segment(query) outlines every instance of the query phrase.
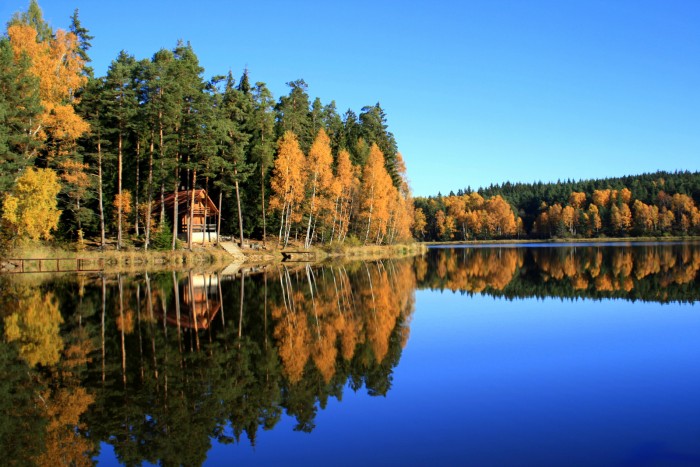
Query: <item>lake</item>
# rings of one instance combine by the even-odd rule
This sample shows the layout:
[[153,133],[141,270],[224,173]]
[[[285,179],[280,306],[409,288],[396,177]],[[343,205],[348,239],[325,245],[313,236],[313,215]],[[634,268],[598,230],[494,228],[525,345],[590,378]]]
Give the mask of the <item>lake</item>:
[[700,243],[513,245],[434,248],[418,258],[321,264],[291,263],[249,272],[203,271],[91,275],[0,275],[2,325],[0,400],[0,446],[9,464],[138,465],[142,464],[227,465],[700,465],[700,287]]

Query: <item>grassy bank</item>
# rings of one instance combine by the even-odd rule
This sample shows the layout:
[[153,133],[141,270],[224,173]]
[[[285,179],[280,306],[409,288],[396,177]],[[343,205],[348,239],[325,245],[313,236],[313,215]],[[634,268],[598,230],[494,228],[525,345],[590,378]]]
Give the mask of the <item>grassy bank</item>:
[[[54,259],[67,260],[62,265],[72,265],[68,260],[77,259],[83,259],[88,267],[97,267],[100,261],[104,262],[104,270],[108,272],[128,272],[187,269],[220,265],[225,266],[236,259],[218,247],[199,248],[192,251],[185,250],[165,251],[147,251],[132,249],[124,249],[119,251],[112,249],[102,251],[95,249],[88,249],[77,251],[72,250],[64,246],[31,245],[17,248],[4,252],[0,257],[5,258],[38,259]],[[43,266],[46,271],[55,269],[55,263],[48,262]]]
[[[346,246],[340,245],[329,247],[314,247],[307,251],[300,245],[292,243],[283,249],[277,248],[276,242],[269,242],[264,248],[260,242],[248,241],[240,252],[242,256],[232,255],[217,245],[196,246],[192,251],[181,249],[170,251],[145,251],[128,247],[119,251],[111,248],[104,251],[92,248],[85,249],[78,251],[72,250],[70,245],[29,245],[2,252],[0,258],[62,260],[62,268],[68,269],[76,265],[69,260],[83,259],[89,268],[98,267],[103,260],[105,272],[134,272],[194,269],[208,269],[227,266],[233,263],[249,266],[279,262],[283,261],[283,252],[289,251],[304,252],[303,259],[315,262],[322,261],[330,258],[357,259],[383,259],[421,254],[428,249],[423,243],[391,245]],[[56,269],[55,262],[49,261],[43,264],[43,270],[52,271]],[[32,268],[36,270],[36,262],[32,262]]]

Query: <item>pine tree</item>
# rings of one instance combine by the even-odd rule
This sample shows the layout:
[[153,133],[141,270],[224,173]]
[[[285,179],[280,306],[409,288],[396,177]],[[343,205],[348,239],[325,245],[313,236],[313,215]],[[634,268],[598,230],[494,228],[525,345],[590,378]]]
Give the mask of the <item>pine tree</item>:
[[24,55],[16,62],[9,39],[1,38],[0,43],[0,192],[7,192],[14,184],[25,168],[33,162],[39,142],[36,138],[32,137],[32,122],[41,112],[39,97],[38,79],[29,73],[30,64],[28,56]]
[[289,95],[281,97],[276,107],[277,117],[276,133],[280,138],[288,131],[293,132],[297,137],[300,147],[303,152],[307,152],[315,135],[312,132],[312,124],[309,109],[310,105],[307,90],[307,84],[302,79],[286,83],[290,88]]
[[241,91],[235,88],[232,76],[230,71],[227,80],[222,103],[224,115],[227,120],[226,134],[227,138],[224,147],[224,158],[230,167],[229,178],[232,182],[235,190],[238,219],[239,240],[241,248],[243,244],[243,238],[244,232],[240,190],[240,183],[244,182],[250,175],[252,168],[246,161],[246,150],[250,136],[245,130],[245,123],[252,110],[252,100]]
[[253,91],[253,99],[254,105],[251,128],[252,129],[251,148],[250,152],[251,156],[251,162],[255,163],[258,167],[260,192],[260,202],[262,218],[262,225],[263,245],[265,245],[266,237],[266,209],[265,200],[266,178],[272,166],[275,148],[274,133],[274,115],[273,110],[274,102],[271,94],[264,83],[257,82]]
[[[110,64],[105,81],[106,113],[105,117],[109,123],[112,135],[114,139],[117,159],[117,175],[115,199],[123,199],[123,171],[125,146],[132,131],[132,120],[137,110],[136,92],[133,86],[133,76],[136,64],[134,57],[121,50],[117,58]],[[121,249],[123,241],[123,226],[124,222],[122,210],[123,203],[119,202],[116,207],[117,211],[117,250]]]

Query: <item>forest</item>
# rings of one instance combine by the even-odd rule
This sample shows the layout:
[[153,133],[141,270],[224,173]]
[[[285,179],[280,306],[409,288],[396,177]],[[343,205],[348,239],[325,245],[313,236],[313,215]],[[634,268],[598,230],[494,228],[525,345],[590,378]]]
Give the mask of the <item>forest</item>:
[[[319,98],[311,99],[304,79],[288,81],[289,93],[275,100],[264,81],[253,81],[246,68],[237,81],[231,72],[206,78],[191,44],[179,41],[174,48],[157,50],[151,58],[137,58],[122,50],[113,60],[104,76],[96,76],[90,64],[91,34],[74,11],[67,30],[53,29],[44,21],[38,2],[31,0],[27,11],[17,13],[9,22],[0,43],[0,185],[3,194],[0,235],[6,244],[11,241],[56,239],[83,247],[89,241],[103,248],[175,249],[183,226],[192,227],[195,190],[204,190],[217,207],[216,235],[275,240],[284,246],[293,239],[304,244],[384,244],[409,240],[414,216],[406,169],[393,134],[388,129],[386,114],[379,103],[340,114],[334,101],[324,104]],[[166,197],[175,197],[166,210]],[[183,211],[190,217],[181,221]]]
[[662,172],[655,173],[624,177],[550,183],[506,183],[473,190],[469,188],[444,196],[440,194],[434,197],[416,197],[414,235],[419,240],[442,241],[508,238],[535,238],[539,239],[656,236],[687,236],[700,234],[700,172]]

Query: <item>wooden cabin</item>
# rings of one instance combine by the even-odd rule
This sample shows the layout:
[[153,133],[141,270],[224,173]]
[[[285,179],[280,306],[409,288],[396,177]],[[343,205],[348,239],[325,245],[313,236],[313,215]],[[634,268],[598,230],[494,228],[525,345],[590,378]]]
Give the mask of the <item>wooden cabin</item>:
[[[213,242],[217,241],[217,225],[219,212],[215,204],[208,195],[205,189],[194,190],[194,203],[190,206],[192,199],[192,190],[179,191],[177,194],[178,209],[177,220],[173,220],[173,210],[175,202],[175,193],[171,193],[164,198],[164,202],[166,214],[171,221],[178,223],[178,236],[188,243],[191,235],[192,242],[198,243]],[[190,210],[192,213],[192,227],[190,232],[189,225]]]

